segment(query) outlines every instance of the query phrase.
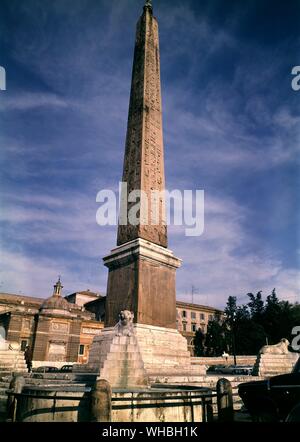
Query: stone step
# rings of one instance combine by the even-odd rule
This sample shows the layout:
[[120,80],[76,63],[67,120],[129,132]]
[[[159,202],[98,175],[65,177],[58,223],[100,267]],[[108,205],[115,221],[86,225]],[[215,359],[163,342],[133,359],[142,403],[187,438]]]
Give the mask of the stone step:
[[135,376],[133,377],[144,375],[142,376],[146,376],[146,371],[142,368],[137,368],[133,371],[127,370],[120,367],[109,367],[105,366],[101,371],[100,374],[102,376],[116,377],[129,376]]
[[141,354],[146,357],[153,357],[153,356],[158,359],[161,358],[169,358],[173,360],[184,361],[189,361],[189,366],[190,364],[190,356],[189,352],[182,352],[170,349],[168,349],[164,351],[158,351],[154,352],[148,351],[150,352],[143,352],[141,349],[140,354]]
[[136,345],[132,344],[125,345],[121,344],[112,344],[110,350],[110,352],[137,352],[137,348]]
[[25,359],[20,357],[0,357],[0,363],[5,362],[21,362],[26,363]]
[[107,359],[105,360],[124,360],[126,357],[126,359],[131,361],[140,360],[141,358],[141,357],[140,353],[136,352],[133,352],[129,353],[108,353],[107,355]]
[[8,361],[1,361],[0,364],[0,369],[1,367],[14,366],[26,366],[26,364],[24,362],[20,361],[12,361],[14,362]]
[[141,357],[137,355],[137,357],[135,358],[127,358],[127,355],[120,355],[115,354],[115,357],[110,357],[104,361],[102,362],[105,364],[109,363],[107,364],[113,365],[111,364],[118,365],[127,365],[133,367],[137,365],[135,364],[142,363],[142,361]]
[[12,357],[18,356],[22,356],[23,358],[25,357],[23,352],[11,350],[10,351],[4,350],[0,350],[0,357],[7,356],[14,356]]
[[109,365],[105,364],[103,368],[100,371],[100,373],[104,373],[103,372],[110,374],[111,373],[115,373],[121,375],[130,373],[134,373],[138,371],[140,372],[147,373],[142,365],[137,367],[132,368],[132,367],[123,366]]
[[22,354],[12,354],[6,353],[1,355],[0,356],[0,361],[7,360],[23,360],[25,361],[24,355]]
[[121,345],[124,344],[136,345],[137,343],[136,338],[134,336],[128,337],[124,336],[118,337],[120,336],[117,336],[113,337],[112,343],[115,344]]
[[27,367],[20,366],[18,367],[0,367],[0,375],[5,372],[6,373],[16,372],[21,373],[26,373],[28,372]]

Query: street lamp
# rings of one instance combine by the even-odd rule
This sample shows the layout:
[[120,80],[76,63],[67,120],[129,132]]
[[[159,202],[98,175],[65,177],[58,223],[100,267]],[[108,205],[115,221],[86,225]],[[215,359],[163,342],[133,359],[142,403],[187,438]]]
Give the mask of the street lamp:
[[228,318],[230,327],[231,336],[232,344],[232,348],[234,359],[234,365],[237,365],[236,350],[236,338],[235,334],[236,330],[236,312],[234,312],[230,315],[228,315],[224,314],[225,318]]
[[234,365],[237,365],[236,350],[236,338],[235,333],[236,329],[235,324],[236,326],[236,312],[233,312],[232,319],[232,324],[231,328],[232,336],[232,343],[233,349],[234,361]]

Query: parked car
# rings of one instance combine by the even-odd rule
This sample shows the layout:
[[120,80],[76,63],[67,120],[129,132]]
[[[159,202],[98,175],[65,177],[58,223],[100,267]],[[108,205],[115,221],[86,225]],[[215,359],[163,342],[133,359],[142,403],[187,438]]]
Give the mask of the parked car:
[[72,372],[73,368],[73,365],[65,365],[61,367],[59,371],[65,373],[67,373]]
[[291,421],[300,422],[300,358],[291,373],[277,376],[268,379],[270,380],[248,382],[238,385],[238,391],[240,396],[243,401],[245,406],[251,415],[253,421],[260,422],[268,422]]
[[232,372],[233,370],[233,374],[238,375],[245,375],[249,376],[252,375],[253,370],[253,366],[242,366],[236,365],[238,366],[234,366]]
[[212,365],[207,368],[207,373],[213,374],[217,374],[221,372],[220,370],[221,370],[226,366],[222,365]]
[[224,367],[220,369],[220,373],[230,375],[251,375],[252,373],[253,367],[251,366],[231,365],[229,366],[224,366]]
[[229,375],[233,374],[233,370],[235,366],[233,365],[229,365],[225,366],[222,366],[224,367],[220,369],[219,373],[224,374],[231,374]]
[[59,372],[59,369],[57,367],[51,366],[42,366],[32,370],[35,373],[50,373]]

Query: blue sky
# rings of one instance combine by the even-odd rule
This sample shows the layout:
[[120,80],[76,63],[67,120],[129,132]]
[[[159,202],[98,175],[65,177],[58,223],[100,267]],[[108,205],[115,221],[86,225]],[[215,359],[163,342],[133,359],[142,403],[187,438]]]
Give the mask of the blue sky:
[[[191,285],[196,286],[195,302],[223,307],[228,296],[235,295],[244,303],[246,293],[262,290],[267,296],[275,286],[280,297],[292,301],[300,301],[299,182],[299,159],[300,93],[291,89],[291,68],[299,64],[300,1],[254,0],[237,1],[211,0],[153,0],[154,12],[159,21],[160,33],[166,179],[168,189],[205,189],[205,233],[197,239],[184,236],[184,228],[169,228],[169,246],[184,262],[177,274],[177,299],[191,301]],[[121,179],[132,66],[135,26],[142,9],[143,0],[56,0],[49,2],[34,0],[2,0],[0,24],[0,63],[7,71],[7,90],[0,92],[1,197],[0,230],[1,260],[0,291],[45,297],[49,296],[58,274],[62,275],[65,294],[86,288],[105,293],[107,274],[101,259],[116,245],[116,227],[99,227],[96,223],[96,193],[102,189],[117,189]]]

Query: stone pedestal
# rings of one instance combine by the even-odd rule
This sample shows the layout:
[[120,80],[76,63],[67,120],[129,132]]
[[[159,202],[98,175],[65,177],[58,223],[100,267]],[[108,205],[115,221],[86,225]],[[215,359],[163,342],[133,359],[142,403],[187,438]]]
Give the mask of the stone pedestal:
[[109,269],[107,291],[105,327],[113,327],[118,320],[119,313],[123,310],[128,310],[134,312],[134,322],[161,327],[176,329],[176,296],[175,277],[176,269],[181,266],[181,261],[173,255],[172,251],[148,241],[139,238],[112,250],[110,255],[104,258],[104,263]]
[[255,375],[269,377],[283,374],[291,372],[299,357],[299,354],[290,352],[287,354],[272,354],[268,353],[264,354],[259,354],[257,358],[256,362],[254,366],[253,373]]
[[86,367],[88,372],[94,372],[98,374],[100,379],[104,379],[108,381],[113,388],[131,388],[148,386],[149,381],[145,370],[144,365],[139,349],[138,343],[135,335],[129,336],[117,336],[115,328],[109,328],[103,330],[102,334],[94,338],[89,358],[89,362]]
[[157,379],[163,379],[167,382],[174,382],[174,379],[186,378],[201,376],[205,375],[205,367],[192,366],[190,354],[187,348],[187,341],[177,330],[140,324],[134,324],[132,336],[116,336],[116,328],[107,328],[102,331],[100,335],[94,338],[90,353],[89,362],[85,367],[77,366],[76,371],[94,372],[98,373],[99,378],[108,380],[111,384],[113,388],[124,388],[141,387],[155,383]]

